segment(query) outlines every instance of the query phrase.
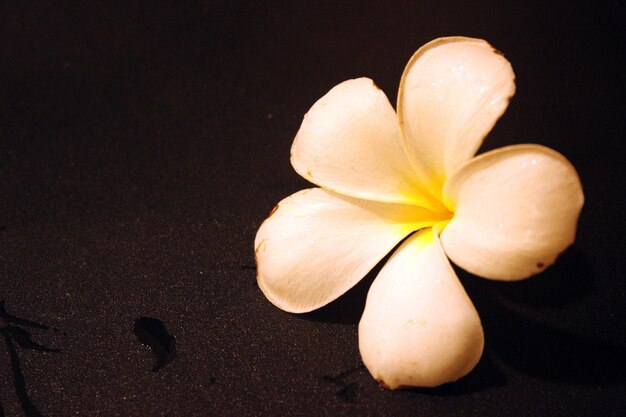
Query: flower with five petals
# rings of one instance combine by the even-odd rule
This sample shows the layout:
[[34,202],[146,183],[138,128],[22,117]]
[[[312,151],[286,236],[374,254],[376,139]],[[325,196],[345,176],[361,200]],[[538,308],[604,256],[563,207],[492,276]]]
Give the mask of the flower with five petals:
[[435,386],[461,378],[472,370],[481,357],[484,339],[480,318],[450,264],[448,258],[468,272],[486,278],[505,281],[521,280],[543,271],[574,241],[578,217],[583,203],[582,188],[575,169],[562,155],[548,148],[531,144],[510,146],[474,156],[483,139],[503,113],[515,91],[514,74],[509,62],[484,40],[459,37],[435,39],[418,50],[406,66],[400,84],[396,113],[383,92],[368,78],[348,80],[331,89],[306,114],[291,149],[291,163],[298,173],[319,187],[303,190],[283,199],[260,228],[255,239],[258,284],[267,298],[280,309],[297,313],[312,311],[336,299],[357,283],[401,241],[370,287],[359,328],[359,347],[363,361],[372,376],[385,387]]

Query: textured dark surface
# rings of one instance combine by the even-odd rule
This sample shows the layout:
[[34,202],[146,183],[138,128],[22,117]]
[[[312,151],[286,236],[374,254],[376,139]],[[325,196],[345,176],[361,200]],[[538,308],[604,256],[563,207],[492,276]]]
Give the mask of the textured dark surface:
[[[0,416],[42,415],[163,416],[244,415],[515,416],[618,416],[626,410],[626,315],[624,139],[626,135],[623,72],[626,64],[623,25],[626,14],[620,2],[581,6],[520,2],[395,2],[391,5],[364,5],[360,2],[134,2],[130,3],[1,1],[0,6],[0,296],[9,315],[50,327],[31,327],[2,318],[4,342],[0,345]],[[401,72],[412,53],[425,42],[445,34],[483,37],[506,54],[516,71],[518,92],[483,149],[531,141],[556,148],[578,168],[587,195],[576,245],[542,276],[515,284],[495,283],[459,273],[486,326],[486,352],[474,372],[459,382],[433,390],[387,391],[377,386],[360,363],[357,344],[357,324],[371,276],[342,299],[315,313],[296,317],[274,308],[256,287],[252,241],[261,222],[279,200],[308,185],[290,168],[289,149],[303,115],[315,101],[341,80],[371,76],[394,103]],[[133,334],[134,321],[143,316],[159,319],[176,340],[176,358],[154,373],[154,356]],[[16,326],[31,334],[32,342],[60,353],[43,351],[19,345]]]

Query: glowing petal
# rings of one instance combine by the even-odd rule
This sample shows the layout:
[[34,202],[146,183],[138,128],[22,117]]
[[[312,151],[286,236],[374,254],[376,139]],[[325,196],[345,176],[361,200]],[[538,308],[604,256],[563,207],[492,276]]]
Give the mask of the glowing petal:
[[407,240],[389,260],[373,283],[368,294],[365,310],[359,326],[359,346],[364,363],[373,377],[386,387],[391,389],[413,386],[431,387],[458,379],[472,370],[481,357],[483,346],[483,330],[478,314],[457,278],[441,248],[438,238],[429,227],[418,232]]
[[577,222],[584,198],[581,185],[575,169],[562,155],[548,148],[535,145],[518,145],[492,151],[475,158],[451,177],[444,189],[445,202],[456,214],[441,235],[443,247],[452,261],[469,272],[487,278],[502,280],[516,280],[525,278],[540,272],[553,263],[559,254],[574,242]]
[[296,171],[310,182],[346,195],[376,201],[416,204],[427,207],[442,207],[424,192],[403,150],[396,113],[383,92],[368,77],[346,81],[336,86],[314,104],[305,116],[291,149],[291,161]]
[[439,193],[447,177],[475,154],[487,133],[491,130],[498,118],[502,115],[515,91],[514,74],[509,62],[487,42],[477,39],[458,37],[436,39],[420,48],[412,57],[406,67],[401,81],[398,98],[398,115],[407,152],[417,173],[434,193]]
[[281,309],[292,312],[306,312],[325,305],[341,295],[355,284],[402,239],[412,231],[432,224],[442,217],[415,206],[373,202],[356,199],[316,188],[301,191],[281,201],[275,210],[259,229],[255,241],[255,248],[259,286],[269,300]]

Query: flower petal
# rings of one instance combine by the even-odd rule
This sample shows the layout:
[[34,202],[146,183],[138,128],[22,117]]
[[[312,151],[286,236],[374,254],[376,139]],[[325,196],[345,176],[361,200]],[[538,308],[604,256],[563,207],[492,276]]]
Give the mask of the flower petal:
[[444,194],[446,205],[455,211],[454,217],[442,233],[443,246],[450,259],[465,270],[483,277],[500,280],[514,280],[523,279],[542,271],[554,262],[560,253],[574,242],[577,222],[584,198],[580,181],[574,168],[565,157],[553,150],[537,145],[516,145],[489,152],[474,159],[455,173],[445,185]]
[[486,135],[504,112],[515,91],[514,74],[510,64],[501,54],[484,40],[460,37],[438,38],[420,48],[409,61],[403,73],[398,96],[398,115],[406,149],[416,171],[433,192],[440,192],[446,178],[476,153]]
[[259,229],[255,241],[258,281],[259,286],[269,300],[281,309],[292,312],[307,312],[322,306],[337,298],[354,285],[403,238],[416,229],[432,224],[440,218],[426,210],[415,206],[373,202],[351,198],[321,189],[317,188],[301,191],[283,200]]
[[299,174],[313,183],[345,195],[377,201],[415,204],[427,207],[441,207],[439,203],[425,192],[422,185],[416,181],[416,176],[402,147],[397,117],[395,112],[384,93],[368,77],[346,81],[332,88],[326,95],[316,102],[305,116],[291,149],[291,163]]
[[359,344],[362,358],[371,375],[384,386],[393,389],[412,386],[431,387],[456,380],[470,372],[481,358],[484,341],[482,327],[479,316],[450,265],[432,228],[426,228],[410,237],[392,256],[373,283],[369,291],[363,316],[359,325]]

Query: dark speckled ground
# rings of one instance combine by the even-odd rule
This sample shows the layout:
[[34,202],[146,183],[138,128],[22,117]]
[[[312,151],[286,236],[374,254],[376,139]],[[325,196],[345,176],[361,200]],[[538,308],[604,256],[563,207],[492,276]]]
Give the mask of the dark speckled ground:
[[[623,234],[626,187],[623,164],[625,42],[621,29],[626,13],[620,1],[594,7],[546,5],[541,2],[396,2],[391,6],[344,2],[284,2],[281,6],[240,1],[170,2],[52,2],[4,1],[0,3],[0,297],[10,315],[51,327],[47,329],[3,322],[0,349],[0,415],[204,416],[401,415],[438,416],[622,416],[626,393],[626,290]],[[301,316],[286,314],[267,302],[256,286],[252,245],[259,224],[280,199],[308,185],[289,166],[289,148],[301,119],[312,103],[338,82],[360,76],[371,76],[393,101],[404,64],[416,48],[435,37],[457,34],[486,38],[506,54],[516,71],[518,91],[507,113],[489,137],[485,149],[521,142],[537,142],[558,149],[578,167],[587,197],[576,246],[541,277],[515,284],[495,283],[460,274],[483,319],[487,338],[485,356],[475,371],[457,383],[433,390],[386,392],[373,382],[359,360],[356,325],[372,275],[345,297],[318,312]],[[155,359],[132,332],[136,318],[157,317],[176,340],[176,358],[154,373]],[[29,331],[32,342],[61,352],[45,352],[18,345],[11,325]]]

